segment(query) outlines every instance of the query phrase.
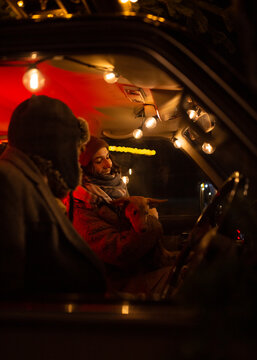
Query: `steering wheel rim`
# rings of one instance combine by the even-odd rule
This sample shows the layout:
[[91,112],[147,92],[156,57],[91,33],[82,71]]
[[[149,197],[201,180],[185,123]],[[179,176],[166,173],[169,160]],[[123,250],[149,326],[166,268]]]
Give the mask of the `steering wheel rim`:
[[197,220],[193,228],[190,233],[189,238],[190,243],[193,247],[198,244],[200,240],[205,234],[208,231],[212,228],[216,228],[217,232],[227,236],[227,224],[230,223],[231,210],[236,203],[241,201],[247,195],[249,183],[247,178],[242,175],[237,171],[236,171],[225,181],[221,187],[217,192],[208,206],[204,209],[202,213]]
[[203,211],[197,220],[189,235],[189,240],[178,256],[166,288],[163,295],[164,298],[171,295],[174,289],[176,289],[177,282],[182,268],[185,264],[192,250],[194,250],[200,243],[201,239],[212,229],[214,229],[222,235],[227,235],[228,229],[226,224],[230,223],[231,209],[236,202],[242,200],[242,198],[246,196],[248,191],[248,179],[236,171],[226,180],[218,192],[216,193],[211,202]]

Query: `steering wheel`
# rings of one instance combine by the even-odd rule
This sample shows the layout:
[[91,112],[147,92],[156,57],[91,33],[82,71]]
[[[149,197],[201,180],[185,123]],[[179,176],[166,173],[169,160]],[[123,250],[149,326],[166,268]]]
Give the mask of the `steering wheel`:
[[227,236],[231,235],[231,231],[235,225],[235,221],[238,215],[237,211],[238,207],[246,196],[248,189],[248,179],[243,176],[238,172],[234,172],[224,183],[218,192],[216,193],[211,202],[203,211],[190,233],[188,238],[188,242],[181,251],[177,259],[169,280],[168,283],[168,287],[165,291],[164,297],[172,293],[172,290],[177,287],[178,278],[184,265],[187,263],[190,253],[196,251],[198,246],[206,234],[212,229],[221,234]]
[[239,172],[234,172],[224,183],[219,191],[215,195],[209,205],[205,208],[191,231],[189,235],[189,241],[192,247],[196,246],[202,238],[211,228],[215,228],[218,233],[229,236],[231,233],[231,227],[233,227],[237,212],[238,207],[246,196],[248,191],[248,179],[240,174]]

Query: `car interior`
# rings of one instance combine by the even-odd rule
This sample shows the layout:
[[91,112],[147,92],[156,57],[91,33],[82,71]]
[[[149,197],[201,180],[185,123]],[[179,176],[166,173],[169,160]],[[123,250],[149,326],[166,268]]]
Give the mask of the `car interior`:
[[[256,310],[256,233],[257,189],[256,106],[240,77],[221,61],[216,68],[210,66],[220,59],[200,46],[190,47],[199,51],[199,57],[181,44],[169,27],[160,36],[159,29],[164,20],[146,14],[138,23],[125,15],[122,21],[104,17],[64,23],[58,19],[54,25],[45,13],[43,21],[13,25],[0,25],[1,38],[0,55],[0,153],[8,145],[7,132],[11,114],[17,105],[34,94],[45,95],[62,100],[70,107],[75,115],[87,120],[91,134],[101,137],[108,143],[111,155],[121,167],[123,181],[127,184],[129,194],[165,200],[157,208],[163,231],[163,244],[167,250],[179,252],[172,273],[160,294],[147,298],[130,294],[113,294],[101,299],[89,294],[64,294],[17,299],[1,299],[0,318],[4,357],[11,359],[13,354],[33,359],[60,358],[94,359],[111,357],[161,359],[173,356],[180,359],[217,358],[239,359],[256,354]],[[73,6],[80,6],[79,2],[72,0]]]
[[[256,194],[256,185],[252,180],[255,176],[254,157],[249,156],[249,151],[228,125],[223,123],[213,111],[189,89],[175,77],[171,77],[162,67],[143,57],[122,52],[87,54],[42,54],[38,51],[23,55],[0,58],[1,87],[0,92],[1,126],[0,130],[2,146],[6,145],[8,124],[12,111],[18,103],[34,94],[43,94],[58,98],[68,104],[77,117],[81,117],[88,122],[91,134],[104,138],[110,146],[110,151],[114,159],[120,164],[124,182],[128,185],[129,194],[168,200],[158,206],[159,219],[163,226],[165,247],[169,250],[181,250],[186,248],[186,255],[193,238],[203,238],[202,232],[205,225],[199,225],[208,222],[210,228],[227,228],[222,232],[241,245],[250,236],[247,232],[251,227],[242,220],[242,228],[237,227],[243,215],[237,210],[235,215],[230,213],[232,207],[236,208],[248,191],[248,187],[251,194]],[[224,223],[226,218],[233,218],[233,222],[226,227]],[[194,235],[198,231],[200,235]]]

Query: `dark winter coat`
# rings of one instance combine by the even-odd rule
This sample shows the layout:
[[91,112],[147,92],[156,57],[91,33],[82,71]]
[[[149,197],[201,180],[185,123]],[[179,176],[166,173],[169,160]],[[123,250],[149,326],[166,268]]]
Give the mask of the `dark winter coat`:
[[0,161],[0,277],[0,294],[35,292],[105,292],[105,276],[102,264],[86,243],[77,233],[57,202],[36,166],[23,152],[10,147],[3,154]]

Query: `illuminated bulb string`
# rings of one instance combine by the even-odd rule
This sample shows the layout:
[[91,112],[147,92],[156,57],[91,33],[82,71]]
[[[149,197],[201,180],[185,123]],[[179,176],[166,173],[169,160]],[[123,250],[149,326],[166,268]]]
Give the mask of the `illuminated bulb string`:
[[[39,64],[48,60],[53,60],[57,57],[48,56],[38,60],[32,63],[28,61],[29,62],[22,62],[17,64],[6,62],[0,62],[0,66],[4,67],[26,67],[29,69],[25,73],[23,77],[23,84],[29,91],[34,92],[41,90],[45,83],[44,77],[41,73],[37,68]],[[69,56],[62,56],[59,58],[69,61],[91,68],[101,71],[104,75],[104,79],[109,83],[116,83],[119,77],[117,73],[113,71],[110,67],[99,66],[92,64],[87,63]],[[105,79],[106,75],[107,79]]]
[[[130,147],[118,146],[114,146],[110,145],[109,147],[109,151],[119,152],[123,152],[135,154],[140,155],[152,156],[156,155],[156,151],[155,150],[147,149],[134,148]],[[132,174],[132,170],[131,168],[131,172]]]

